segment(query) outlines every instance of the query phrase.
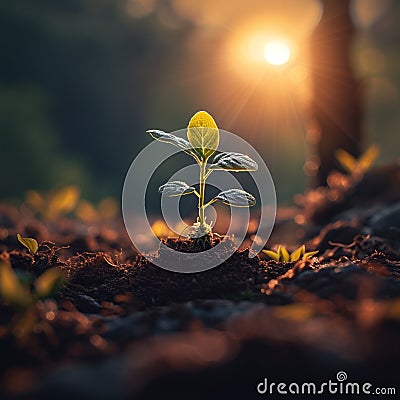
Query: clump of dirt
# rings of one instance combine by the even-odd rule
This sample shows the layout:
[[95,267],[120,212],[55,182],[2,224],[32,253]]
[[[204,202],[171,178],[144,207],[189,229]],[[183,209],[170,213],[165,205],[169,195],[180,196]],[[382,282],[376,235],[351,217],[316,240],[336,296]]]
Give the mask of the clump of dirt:
[[[221,236],[216,234],[210,234],[205,236],[196,238],[177,238],[171,238],[161,239],[161,242],[169,248],[173,249],[180,252],[189,253],[196,253],[208,250],[222,243],[226,246],[223,246],[228,249],[233,245],[230,238],[225,236]],[[163,256],[160,253],[159,256]],[[159,249],[162,251],[163,248]]]

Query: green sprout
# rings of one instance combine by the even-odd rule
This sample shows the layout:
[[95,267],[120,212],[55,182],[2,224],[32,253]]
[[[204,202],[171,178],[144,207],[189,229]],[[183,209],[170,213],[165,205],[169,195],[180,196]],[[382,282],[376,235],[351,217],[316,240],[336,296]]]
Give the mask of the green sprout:
[[22,311],[26,311],[33,307],[37,301],[50,297],[58,291],[65,281],[65,273],[59,269],[55,268],[49,269],[39,276],[33,283],[33,286],[26,278],[26,276],[20,277],[10,264],[2,262],[0,264],[0,295],[3,300],[17,309]]
[[264,253],[274,260],[278,262],[295,262],[301,259],[309,259],[319,252],[317,251],[306,252],[305,246],[303,245],[298,248],[290,254],[285,247],[280,245],[278,248],[277,252],[269,250],[262,250]]
[[65,272],[57,268],[52,268],[47,270],[34,280],[31,275],[14,270],[9,263],[0,262],[0,300],[6,304],[14,308],[15,313],[6,328],[9,333],[19,340],[25,340],[30,334],[42,331],[44,325],[40,316],[40,310],[43,305],[42,301],[51,297],[59,290],[66,280]]
[[206,180],[213,171],[218,170],[224,170],[233,172],[248,171],[256,171],[258,167],[257,163],[248,156],[240,153],[230,152],[222,152],[216,155],[210,165],[208,162],[209,158],[214,154],[218,147],[219,143],[219,130],[214,120],[211,115],[204,111],[198,111],[191,119],[188,125],[187,132],[188,140],[176,136],[159,130],[147,130],[153,139],[163,142],[169,143],[177,147],[194,158],[198,164],[200,169],[199,178],[199,191],[184,182],[178,181],[171,181],[159,187],[159,192],[171,197],[192,194],[198,196],[198,216],[197,220],[192,227],[191,237],[202,237],[211,234],[212,230],[210,225],[206,223],[205,210],[208,206],[219,200],[228,205],[238,207],[248,207],[253,206],[256,202],[254,196],[243,190],[237,189],[231,189],[221,192],[215,197],[207,202],[205,200],[205,194]]
[[17,237],[18,241],[25,247],[28,249],[31,254],[36,254],[37,251],[39,246],[38,247],[38,242],[33,238],[28,238],[22,237],[18,232]]

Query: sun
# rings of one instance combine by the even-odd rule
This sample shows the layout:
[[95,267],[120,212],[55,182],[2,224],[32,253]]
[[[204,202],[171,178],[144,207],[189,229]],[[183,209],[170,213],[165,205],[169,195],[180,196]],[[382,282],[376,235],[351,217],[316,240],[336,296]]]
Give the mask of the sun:
[[277,41],[272,41],[265,46],[264,51],[264,57],[267,62],[273,65],[280,65],[284,64],[289,60],[290,56],[290,49],[286,42],[275,40]]

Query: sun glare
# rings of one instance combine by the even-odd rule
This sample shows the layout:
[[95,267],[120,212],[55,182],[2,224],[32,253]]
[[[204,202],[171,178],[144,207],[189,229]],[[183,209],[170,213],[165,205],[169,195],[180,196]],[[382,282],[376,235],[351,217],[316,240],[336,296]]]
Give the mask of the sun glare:
[[285,42],[279,41],[274,41],[267,44],[264,49],[264,57],[267,62],[273,65],[280,65],[285,64],[289,60],[290,56],[290,51],[289,47]]

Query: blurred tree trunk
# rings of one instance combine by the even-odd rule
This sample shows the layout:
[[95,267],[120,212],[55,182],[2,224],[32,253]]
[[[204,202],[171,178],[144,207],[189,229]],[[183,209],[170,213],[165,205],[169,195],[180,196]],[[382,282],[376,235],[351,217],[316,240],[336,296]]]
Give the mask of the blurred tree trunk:
[[362,96],[360,83],[355,77],[351,65],[351,48],[355,30],[351,20],[349,12],[350,0],[323,0],[324,11],[320,22],[311,37],[310,52],[311,79],[313,95],[311,106],[311,111],[313,123],[309,133],[310,141],[314,143],[317,154],[313,157],[320,165],[319,170],[312,180],[312,186],[326,185],[327,176],[332,169],[339,167],[334,154],[338,148],[344,149],[356,157],[360,155],[362,136]]

